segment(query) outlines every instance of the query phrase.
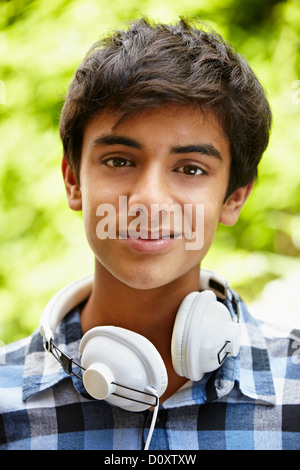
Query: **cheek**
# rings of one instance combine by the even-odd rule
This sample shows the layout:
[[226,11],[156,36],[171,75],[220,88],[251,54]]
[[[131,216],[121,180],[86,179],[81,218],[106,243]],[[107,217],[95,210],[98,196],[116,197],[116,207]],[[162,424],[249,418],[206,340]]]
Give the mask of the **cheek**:
[[90,208],[83,207],[82,212],[82,213],[84,228],[87,240],[91,247],[93,247],[96,237],[96,222],[97,224],[96,218]]
[[209,234],[210,232],[214,235],[216,231],[218,226],[221,213],[223,204],[219,201],[215,200],[216,201],[211,201],[211,203],[205,205],[204,214],[204,222],[205,232]]
[[216,193],[211,191],[207,192],[202,199],[200,194],[198,197],[199,202],[195,203],[194,201],[190,203],[184,205],[184,221],[192,227],[193,231],[200,227],[204,229],[205,232],[213,230],[217,228],[223,206],[223,201],[219,194],[214,194]]
[[[202,205],[202,210],[196,219],[197,230],[198,238],[203,237],[203,251],[207,252],[212,243],[216,233],[218,226],[221,212],[222,208],[222,203],[214,198],[212,198],[209,202]],[[199,231],[202,230],[202,232]]]
[[87,191],[83,194],[82,213],[84,227],[87,239],[95,254],[103,245],[103,241],[107,239],[114,240],[118,237],[119,205],[118,200],[113,200],[112,195],[106,195],[104,191],[98,191],[98,193],[91,191]]
[[97,217],[97,210],[98,206],[101,202],[98,197],[89,190],[85,189],[82,193],[82,215],[84,227],[87,239],[91,246],[96,238],[96,230],[97,224],[99,217]]
[[184,216],[183,221],[183,236],[185,240],[185,246],[187,251],[193,251],[194,255],[199,254],[200,258],[203,258],[209,249],[213,241],[218,226],[221,209],[222,204],[214,197],[210,199],[209,203],[185,204],[183,212]]

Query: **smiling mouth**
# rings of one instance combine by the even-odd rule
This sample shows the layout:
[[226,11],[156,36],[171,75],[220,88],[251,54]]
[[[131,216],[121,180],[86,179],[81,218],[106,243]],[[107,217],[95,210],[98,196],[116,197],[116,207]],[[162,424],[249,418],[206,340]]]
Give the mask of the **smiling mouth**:
[[137,240],[142,240],[151,242],[154,241],[163,240],[167,240],[181,238],[181,234],[177,233],[170,232],[169,230],[160,229],[159,231],[135,231],[131,233],[129,229],[129,231],[120,231],[119,236],[120,239],[124,239],[129,238]]
[[152,241],[170,239],[174,238],[174,234],[167,234],[162,231],[159,232],[155,233],[150,232],[148,233],[140,233],[137,238],[144,240]]
[[166,251],[173,245],[176,239],[173,233],[169,234],[162,233],[164,231],[154,232],[135,232],[134,236],[130,236],[130,233],[122,234],[120,232],[120,239],[123,239],[126,244],[135,252],[146,253],[152,254]]

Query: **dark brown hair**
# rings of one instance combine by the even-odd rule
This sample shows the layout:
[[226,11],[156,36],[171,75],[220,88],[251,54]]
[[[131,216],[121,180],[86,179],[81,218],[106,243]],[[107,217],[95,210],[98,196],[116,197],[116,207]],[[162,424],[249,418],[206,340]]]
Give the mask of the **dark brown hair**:
[[257,177],[257,166],[268,143],[272,117],[270,108],[263,89],[254,73],[244,59],[214,31],[195,28],[187,20],[181,19],[176,25],[154,24],[144,18],[131,24],[127,30],[117,31],[94,44],[77,70],[70,85],[61,115],[60,126],[60,133],[63,144],[65,157],[72,167],[78,180],[80,164],[83,132],[90,119],[105,108],[124,116],[168,103],[174,103],[180,105],[197,105],[203,110],[209,109],[215,113],[231,144],[231,172],[227,197],[236,189],[249,183]]

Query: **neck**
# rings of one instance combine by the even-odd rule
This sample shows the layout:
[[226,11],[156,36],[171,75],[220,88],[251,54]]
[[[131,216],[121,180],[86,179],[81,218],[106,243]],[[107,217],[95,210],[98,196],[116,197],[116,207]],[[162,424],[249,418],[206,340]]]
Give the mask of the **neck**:
[[131,330],[142,335],[152,342],[161,355],[166,366],[169,379],[168,389],[162,401],[172,394],[185,383],[187,379],[177,376],[172,366],[171,353],[171,339],[175,319],[179,306],[186,295],[194,290],[199,290],[199,267],[187,273],[184,277],[169,284],[158,288],[147,290],[139,290],[128,286],[117,279],[101,266],[96,264],[94,283],[92,293],[82,311],[81,322],[83,334],[95,326],[113,325]]
[[159,337],[168,330],[172,333],[173,326],[178,309],[184,297],[193,290],[199,290],[199,267],[188,272],[184,277],[174,281],[171,283],[154,289],[144,290],[136,289],[126,285],[121,281],[117,279],[102,266],[96,263],[95,275],[92,293],[89,298],[82,311],[81,322],[83,333],[96,326],[111,325],[129,329],[143,335],[152,341],[155,336]]

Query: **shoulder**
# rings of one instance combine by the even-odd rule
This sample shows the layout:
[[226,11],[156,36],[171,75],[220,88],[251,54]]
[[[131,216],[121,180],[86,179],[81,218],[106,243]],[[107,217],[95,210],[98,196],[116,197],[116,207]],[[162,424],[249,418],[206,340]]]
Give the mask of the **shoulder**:
[[25,363],[26,354],[32,337],[28,337],[7,345],[0,348],[0,413],[7,413],[17,409],[23,408],[22,392]]
[[2,366],[10,367],[11,366],[19,366],[23,364],[26,356],[26,352],[31,341],[32,336],[28,336],[30,337],[23,338],[15,342],[5,345],[0,348],[0,361],[1,371]]
[[[267,321],[255,317],[250,314],[248,309],[244,302],[241,302],[243,336],[245,340],[244,342],[248,342],[253,356],[257,350],[266,349],[265,359],[269,362],[274,380],[278,382],[279,387],[282,387],[283,381],[287,381],[290,387],[293,382],[293,387],[297,387],[300,396],[300,330],[285,324]],[[298,401],[300,404],[300,397]]]
[[274,323],[260,321],[261,325],[261,329],[265,338],[271,363],[276,364],[277,372],[281,366],[282,373],[287,379],[298,382],[299,392],[300,394],[300,331],[299,329]]
[[25,371],[30,374],[35,372],[27,369],[31,369],[30,365],[31,363],[28,364],[28,357],[33,357],[36,363],[40,363],[41,355],[44,352],[42,340],[38,329],[31,335],[11,343],[0,348],[0,390],[7,388],[22,386]]
[[300,329],[289,324],[281,323],[274,321],[270,321],[269,316],[265,320],[262,316],[258,317],[251,311],[251,307],[247,306],[242,300],[241,302],[241,309],[243,313],[244,322],[250,324],[255,325],[256,328],[259,329],[264,338],[270,343],[271,345],[272,341],[281,340],[282,345],[290,342],[290,341],[294,342],[295,349],[297,349],[297,342],[300,346]]
[[297,326],[293,327],[292,323],[279,322],[275,317],[274,321],[271,316],[267,306],[265,306],[266,310],[265,315],[261,313],[257,314],[255,307],[253,310],[253,306],[248,304],[235,292],[236,295],[239,299],[240,308],[242,319],[242,323],[255,325],[263,334],[267,338],[291,338],[295,339],[299,338],[300,330]]

